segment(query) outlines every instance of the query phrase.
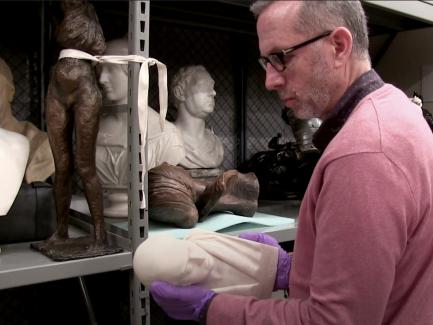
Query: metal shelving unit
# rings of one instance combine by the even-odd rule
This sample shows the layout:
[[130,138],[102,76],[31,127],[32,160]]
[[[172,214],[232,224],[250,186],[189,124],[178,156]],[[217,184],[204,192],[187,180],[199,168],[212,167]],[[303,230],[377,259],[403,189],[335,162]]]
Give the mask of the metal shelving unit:
[[[130,118],[128,134],[130,177],[129,198],[129,240],[109,233],[109,239],[113,242],[120,244],[125,250],[116,254],[62,262],[55,262],[38,252],[30,248],[30,243],[19,243],[0,246],[0,289],[5,289],[70,278],[111,271],[119,270],[132,270],[132,252],[147,235],[147,211],[139,208],[141,199],[146,199],[147,194],[141,193],[140,173],[139,142],[137,98],[139,64],[130,64],[129,73],[129,90],[128,107]],[[148,37],[149,1],[130,1],[129,6],[129,35],[130,53],[148,56]],[[150,324],[148,292],[139,284],[132,271],[130,271],[131,310],[130,317],[131,324]],[[87,234],[81,228],[71,225],[69,231],[71,238]]]
[[[144,191],[141,190],[141,178],[142,162],[146,163],[146,157],[140,157],[139,141],[138,107],[138,81],[140,64],[132,63],[129,67],[128,128],[129,168],[130,172],[128,230],[128,238],[113,232],[109,232],[110,241],[123,247],[125,251],[116,254],[98,257],[60,262],[55,262],[30,248],[30,243],[20,243],[1,246],[0,263],[0,289],[5,289],[70,278],[118,270],[132,270],[132,259],[134,250],[148,236],[148,222],[147,209],[140,208],[143,199],[147,208],[147,178],[144,178]],[[129,53],[149,57],[149,1],[131,1],[129,5],[129,29],[128,33],[129,43]],[[150,325],[150,303],[148,290],[138,280],[132,271],[130,271],[130,323],[135,325],[142,324]],[[279,241],[288,241],[294,239],[296,227],[290,227],[289,232],[287,227],[268,227],[254,229],[258,231],[264,231],[274,235]],[[84,235],[92,229],[92,224],[79,223],[75,222],[70,227],[70,233],[71,237]]]
[[[138,280],[132,271],[132,263],[133,253],[136,248],[148,235],[148,218],[147,209],[140,208],[143,199],[147,208],[147,179],[144,177],[144,191],[142,191],[141,177],[142,163],[146,163],[146,157],[140,157],[139,141],[138,107],[138,81],[140,64],[132,62],[129,66],[128,127],[128,137],[130,182],[128,191],[129,201],[128,230],[128,239],[113,233],[110,238],[124,248],[124,252],[106,256],[62,262],[55,262],[30,248],[29,243],[21,243],[1,246],[0,261],[0,289],[4,289],[81,276],[117,270],[130,270],[130,323],[135,325],[144,324],[149,325],[151,320],[149,294],[147,289]],[[149,47],[150,1],[129,1],[128,26],[129,53],[149,57]],[[298,203],[278,201],[280,202],[261,202],[259,211],[282,216],[295,216],[299,207]],[[293,226],[257,228],[253,231],[262,231],[272,235],[280,242],[293,241],[296,235],[296,222]],[[70,230],[71,236],[78,236],[84,234],[82,229],[71,225]],[[239,3],[232,1],[219,1],[223,3],[230,3],[234,6]],[[236,231],[230,233],[236,235]]]
[[[4,289],[33,284],[64,279],[117,270],[131,269],[132,261],[132,254],[129,250],[117,254],[91,258],[61,262],[55,262],[38,252],[30,248],[30,243],[19,243],[2,246],[2,251],[0,257],[0,289]],[[80,234],[83,232],[71,226],[70,233],[76,234]]]

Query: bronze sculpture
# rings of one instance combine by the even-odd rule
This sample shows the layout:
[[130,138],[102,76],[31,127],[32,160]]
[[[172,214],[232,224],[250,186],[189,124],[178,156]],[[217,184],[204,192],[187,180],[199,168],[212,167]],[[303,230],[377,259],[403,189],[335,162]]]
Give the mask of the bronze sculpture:
[[[104,224],[102,198],[102,189],[96,173],[95,160],[95,147],[102,99],[91,61],[69,57],[62,57],[52,68],[46,101],[46,119],[49,139],[54,156],[55,164],[54,192],[57,217],[57,228],[53,235],[45,242],[35,247],[50,256],[53,250],[71,250],[71,254],[67,253],[58,259],[75,259],[77,254],[84,257],[90,256],[105,255],[108,248],[107,241],[107,236]],[[63,0],[60,4],[64,16],[57,30],[56,40],[62,49],[75,49],[94,55],[102,55],[105,49],[105,41],[103,33],[93,6],[85,0]],[[94,235],[80,243],[68,238],[68,229],[69,209],[72,192],[72,176],[74,168],[74,161],[76,170],[82,181],[86,198],[88,203],[94,226]],[[75,130],[75,153],[73,153],[73,130]],[[84,248],[85,252],[76,253]],[[74,244],[81,247],[73,248]]]
[[229,211],[239,215],[252,217],[257,209],[259,189],[259,183],[254,173],[243,174],[235,170],[229,170],[211,180],[194,179],[184,168],[163,163],[163,164],[150,170],[148,174],[149,218],[157,221],[174,224],[182,228],[191,228],[197,223],[200,217],[204,217],[214,211]]

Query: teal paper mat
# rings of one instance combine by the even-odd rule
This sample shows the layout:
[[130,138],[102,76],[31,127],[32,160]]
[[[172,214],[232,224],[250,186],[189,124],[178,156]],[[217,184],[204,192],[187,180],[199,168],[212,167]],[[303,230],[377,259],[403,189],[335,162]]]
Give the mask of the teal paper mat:
[[192,229],[204,229],[212,231],[221,232],[243,231],[255,229],[259,227],[288,226],[294,225],[294,219],[275,216],[258,212],[252,217],[245,217],[227,213],[218,213],[212,214],[198,222],[193,228],[187,229],[177,228],[159,223],[150,222],[149,229],[149,236],[164,233],[168,233],[178,238],[183,238],[188,235]]
[[[177,238],[183,238],[188,235],[192,229],[202,229],[224,233],[239,231],[245,231],[268,227],[283,226],[289,227],[294,226],[295,219],[277,216],[257,211],[253,217],[246,217],[228,213],[214,213],[202,219],[192,228],[186,229],[174,227],[172,225],[160,223],[149,220],[149,236],[165,233],[170,234]],[[120,229],[120,234],[127,237],[128,233],[128,224],[127,219],[121,218],[105,218],[106,223],[110,226],[111,230],[117,234]],[[79,212],[84,217],[89,214],[87,204],[84,198],[74,198],[71,208]]]

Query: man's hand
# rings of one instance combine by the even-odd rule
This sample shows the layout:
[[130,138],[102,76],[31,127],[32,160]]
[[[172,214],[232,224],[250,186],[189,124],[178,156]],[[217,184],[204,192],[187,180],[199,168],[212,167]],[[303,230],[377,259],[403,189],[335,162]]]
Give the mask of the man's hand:
[[217,294],[213,291],[196,285],[178,286],[162,281],[154,281],[150,286],[150,292],[157,303],[165,312],[168,315],[172,318],[182,320],[190,320],[199,321],[204,317],[211,299]]
[[276,239],[270,236],[263,233],[251,232],[247,232],[239,234],[239,238],[245,239],[276,247],[278,248],[278,261],[275,281],[274,286],[274,291],[277,290],[288,289],[289,276],[291,265],[291,261],[292,257],[284,250],[281,247]]

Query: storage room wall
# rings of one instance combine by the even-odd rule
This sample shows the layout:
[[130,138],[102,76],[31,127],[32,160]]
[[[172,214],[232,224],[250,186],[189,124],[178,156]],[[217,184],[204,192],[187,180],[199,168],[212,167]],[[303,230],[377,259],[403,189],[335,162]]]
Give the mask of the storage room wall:
[[36,127],[41,127],[41,107],[43,99],[42,91],[43,83],[41,76],[42,62],[42,51],[41,44],[43,36],[41,33],[41,23],[40,14],[43,9],[40,2],[30,2],[26,3],[24,8],[22,1],[16,2],[8,1],[6,2],[1,2],[0,13],[0,56],[10,68],[14,78],[15,94],[11,105],[14,116],[19,120],[26,120],[32,122]]
[[[279,133],[282,134],[281,142],[294,141],[291,129],[281,118],[282,105],[278,99],[277,94],[267,91],[264,84],[265,72],[259,65],[257,59],[259,55],[256,33],[254,29],[250,33],[241,31],[225,30],[217,20],[214,25],[196,26],[181,21],[162,19],[153,19],[151,6],[150,39],[150,56],[159,60],[167,65],[169,87],[172,78],[181,66],[193,64],[202,64],[207,68],[215,81],[216,98],[215,111],[207,118],[207,126],[212,129],[222,140],[225,151],[225,155],[222,168],[226,170],[236,168],[245,160],[249,159],[255,152],[268,150],[268,142]],[[151,76],[151,84],[149,96],[150,107],[158,108],[158,93],[156,85],[156,71],[152,71]],[[168,119],[173,121],[177,110],[169,103]],[[242,100],[245,107],[245,121],[244,126],[240,123]],[[241,131],[245,136],[244,158],[241,155]],[[249,16],[248,7],[244,9]],[[251,20],[254,27],[254,21],[251,15]],[[227,5],[227,10],[233,8]]]
[[404,91],[407,95],[411,97],[414,91],[420,94],[424,97],[424,107],[433,113],[433,89],[432,85],[433,73],[433,27],[413,30],[398,33],[380,61],[375,68],[384,80],[395,85]]

